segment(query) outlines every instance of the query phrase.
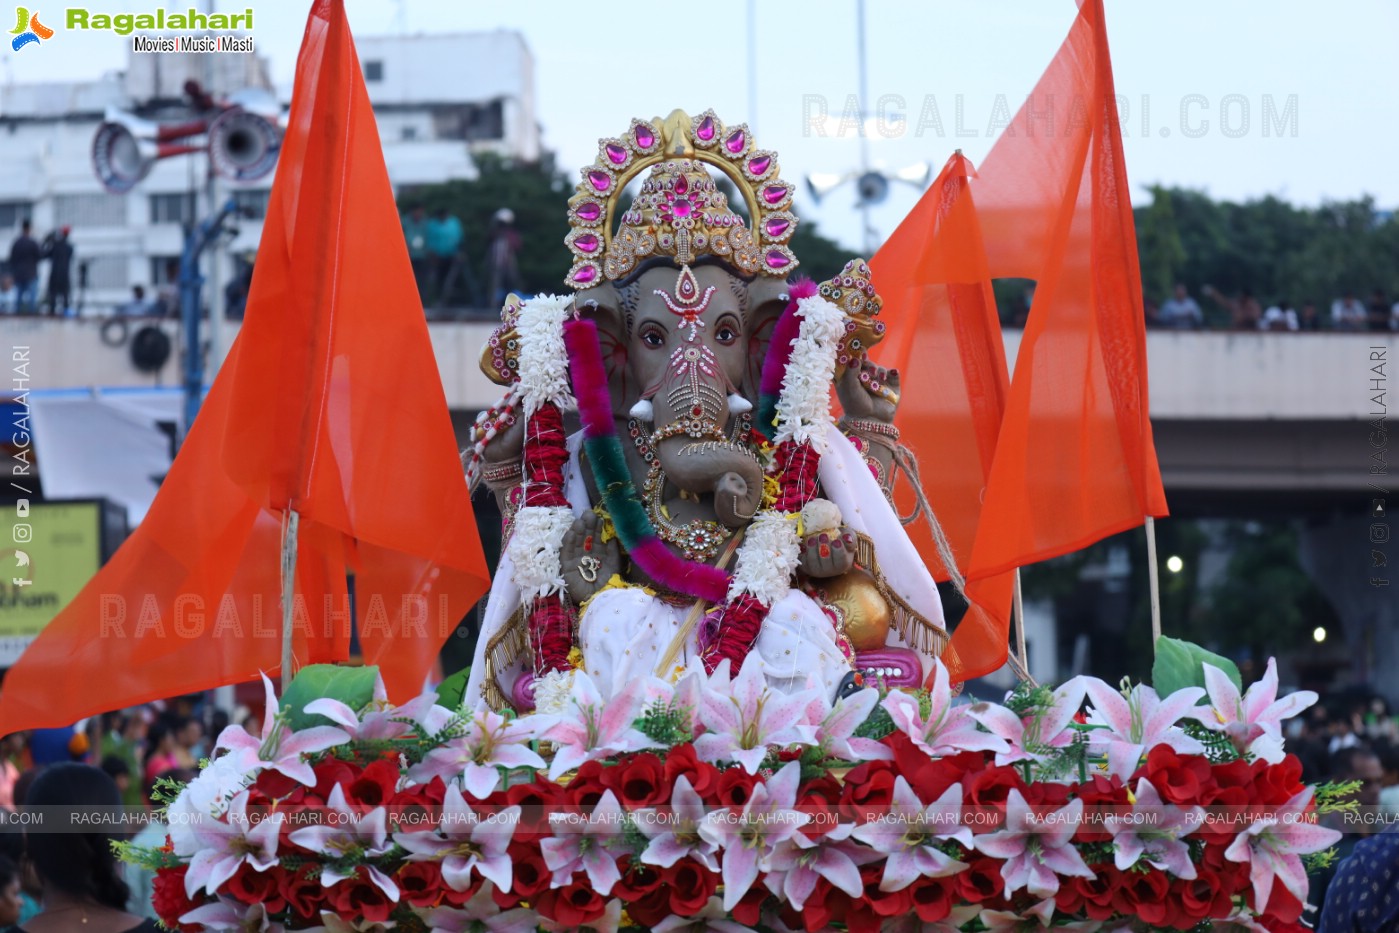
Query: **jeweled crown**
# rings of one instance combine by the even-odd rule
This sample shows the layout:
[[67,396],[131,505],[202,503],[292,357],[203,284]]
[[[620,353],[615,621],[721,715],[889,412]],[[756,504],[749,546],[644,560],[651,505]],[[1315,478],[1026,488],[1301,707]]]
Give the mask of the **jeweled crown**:
[[[565,282],[577,290],[624,278],[641,262],[653,256],[673,258],[677,265],[688,265],[705,254],[718,257],[743,273],[787,277],[799,264],[788,246],[798,220],[789,210],[794,186],[781,179],[775,153],[754,148],[747,125],[725,127],[711,109],[694,118],[677,109],[664,119],[634,120],[623,136],[600,139],[597,162],[581,170],[582,178],[569,202],[570,232],[564,240],[575,258]],[[704,166],[713,164],[735,183],[746,203],[755,226],[750,231]],[[618,201],[628,182],[648,167],[652,169],[629,208],[617,218]]]

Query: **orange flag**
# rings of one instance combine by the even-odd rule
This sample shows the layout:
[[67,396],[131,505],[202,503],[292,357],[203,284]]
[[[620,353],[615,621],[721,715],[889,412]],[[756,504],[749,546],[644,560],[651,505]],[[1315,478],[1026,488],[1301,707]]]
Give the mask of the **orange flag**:
[[380,666],[392,697],[402,700],[419,690],[443,641],[488,586],[488,577],[449,416],[369,103],[341,1],[318,0],[310,15],[298,63],[292,105],[242,331],[145,521],[110,561],[25,651],[0,688],[0,733],[68,723],[97,712],[241,681],[280,668],[280,543],[286,509],[299,513],[294,651],[298,664],[344,660],[351,630],[345,571],[356,575],[355,609],[365,661]]
[[[1007,365],[980,228],[968,181],[976,172],[959,152],[950,159],[924,196],[870,262],[884,305],[887,337],[873,351],[879,364],[905,373],[898,417],[901,438],[923,463],[924,490],[963,575],[969,565],[1002,420],[1008,388]],[[956,632],[994,632],[992,620],[1009,614],[1013,577],[1009,573],[978,582],[979,594],[968,593],[971,603]],[[940,581],[950,578],[927,523],[919,520],[908,530],[929,568]],[[962,679],[957,640],[942,657],[955,679]],[[906,515],[912,507],[908,486],[900,486],[900,510]],[[972,646],[974,656],[991,646]]]
[[[1084,0],[1065,42],[1029,98],[982,165],[976,194],[991,276],[1033,278],[1037,283],[1028,323],[1023,333],[967,577],[972,581],[996,577],[1016,567],[1068,553],[1167,512],[1148,414],[1145,326],[1136,242],[1101,0]],[[966,677],[992,671],[1006,660],[1008,617],[994,619],[995,631],[957,631],[952,641]]]

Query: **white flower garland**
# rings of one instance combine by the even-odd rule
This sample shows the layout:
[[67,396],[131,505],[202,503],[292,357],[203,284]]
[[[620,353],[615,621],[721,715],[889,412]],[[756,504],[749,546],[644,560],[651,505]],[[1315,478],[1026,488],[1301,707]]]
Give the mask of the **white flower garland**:
[[521,591],[522,598],[527,605],[543,596],[562,591],[564,586],[560,555],[562,538],[573,522],[572,510],[565,507],[531,506],[521,508],[516,515],[512,533],[505,549],[513,564],[512,578]]
[[786,595],[791,587],[791,578],[798,568],[800,557],[800,542],[796,530],[797,516],[774,510],[764,510],[754,520],[748,529],[744,543],[737,553],[734,574],[727,594],[730,601],[745,593],[750,594],[769,607]]
[[572,698],[575,670],[551,671],[536,679],[534,689],[535,713],[544,716],[556,716],[565,712]]
[[520,342],[518,361],[519,384],[526,417],[534,414],[542,405],[552,402],[563,412],[577,407],[570,388],[567,355],[563,337],[563,325],[573,304],[572,296],[541,295],[526,301],[521,307],[515,328]]
[[844,312],[838,307],[818,294],[798,299],[796,312],[802,321],[786,370],[776,407],[775,444],[789,440],[809,444],[819,454],[826,453],[828,428],[833,422],[830,410],[829,393],[834,377],[839,342],[844,333]]

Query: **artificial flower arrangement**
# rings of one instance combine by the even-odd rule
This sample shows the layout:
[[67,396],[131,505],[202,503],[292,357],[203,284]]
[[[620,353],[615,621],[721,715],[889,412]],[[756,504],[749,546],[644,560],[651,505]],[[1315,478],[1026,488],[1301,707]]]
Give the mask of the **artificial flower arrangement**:
[[188,786],[167,789],[168,842],[158,850],[123,847],[122,857],[156,870],[154,904],[165,925],[178,930],[436,931],[454,933],[640,929],[659,931],[991,931],[1300,930],[1309,866],[1326,859],[1339,834],[1317,824],[1317,814],[1342,807],[1345,788],[1304,786],[1299,762],[1282,749],[1281,722],[1316,701],[1307,691],[1278,699],[1275,665],[1244,693],[1233,664],[1185,643],[1162,639],[1151,687],[1079,677],[1057,689],[1020,687],[1001,704],[957,702],[940,664],[926,690],[882,692],[871,687],[832,703],[819,692],[781,695],[770,691],[754,656],[732,678],[726,661],[711,675],[698,665],[675,681],[640,680],[607,701],[581,672],[563,713],[517,717],[462,705],[460,677],[400,708],[386,704],[373,669],[307,668],[278,702],[268,681],[268,711],[260,737],[231,726],[217,738],[218,754]]

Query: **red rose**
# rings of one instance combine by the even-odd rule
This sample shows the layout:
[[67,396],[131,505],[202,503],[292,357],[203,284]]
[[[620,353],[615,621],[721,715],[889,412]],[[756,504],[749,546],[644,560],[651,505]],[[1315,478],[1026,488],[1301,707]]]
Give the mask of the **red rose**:
[[400,888],[402,900],[416,907],[433,907],[439,904],[447,887],[441,873],[440,862],[434,861],[405,862],[397,872],[394,879]]
[[280,882],[287,872],[279,865],[264,872],[257,871],[251,864],[244,862],[235,873],[220,889],[218,893],[225,894],[242,903],[249,904],[264,903],[269,913],[278,912],[285,907],[285,899],[280,892]]
[[665,757],[664,765],[667,784],[673,787],[677,779],[683,775],[702,800],[712,803],[714,796],[717,792],[720,772],[714,765],[699,760],[692,744],[685,743],[669,750]]
[[607,900],[585,884],[574,883],[560,888],[547,890],[538,897],[534,907],[541,915],[560,924],[571,927],[580,927],[602,916],[605,911]]
[[982,771],[986,765],[986,756],[980,752],[965,752],[933,760],[904,733],[896,731],[882,741],[893,750],[896,773],[901,774],[924,801],[936,800],[953,784],[963,780],[967,774]]
[[549,812],[565,808],[567,799],[563,788],[553,782],[545,780],[538,780],[525,784],[514,785],[505,791],[505,804],[521,807],[520,816],[512,838],[521,841],[536,841],[551,835],[549,823]]
[[1004,822],[1005,807],[1010,790],[1015,789],[1025,795],[1025,786],[1018,772],[1010,766],[989,768],[973,775],[963,782],[964,801],[976,818],[975,829],[979,834],[994,831]]
[[719,877],[689,857],[678,860],[671,868],[664,870],[665,885],[669,890],[670,907],[675,914],[682,916],[693,916],[702,910],[717,888]]
[[664,886],[659,886],[627,904],[626,909],[629,916],[635,921],[645,927],[654,927],[666,918],[672,915],[669,892]]
[[735,921],[751,929],[759,927],[763,907],[770,895],[765,886],[760,884],[754,884],[745,894],[731,912]]
[[316,764],[313,768],[316,779],[313,792],[322,800],[328,800],[335,785],[347,786],[357,778],[359,771],[354,765],[336,758],[329,757]]
[[565,790],[567,800],[581,808],[578,812],[587,813],[591,812],[608,788],[603,781],[604,768],[599,761],[593,760],[584,763],[578,770],[576,775],[568,784]]
[[293,912],[304,920],[319,917],[321,907],[327,903],[327,892],[319,880],[318,874],[312,874],[317,867],[314,863],[307,863],[294,872],[286,872],[281,881],[281,893]]
[[956,887],[953,876],[944,878],[919,878],[909,889],[914,910],[922,921],[926,923],[938,922],[949,916]]
[[825,775],[808,782],[799,789],[795,806],[797,811],[809,817],[808,821],[801,827],[800,832],[808,838],[820,838],[838,827],[841,823],[839,802],[844,792],[841,782],[831,775]]
[[1197,877],[1192,880],[1179,879],[1173,883],[1171,897],[1179,902],[1182,911],[1189,920],[1196,922],[1209,918],[1220,919],[1229,915],[1233,910],[1232,893],[1222,885],[1213,870],[1202,864],[1197,866]]
[[742,767],[732,767],[721,772],[715,796],[717,805],[741,808],[748,802],[753,788],[758,782],[758,777],[748,774]]
[[[1081,900],[1081,909],[1089,919],[1102,920],[1110,918],[1115,912],[1114,901],[1117,890],[1123,879],[1123,874],[1117,870],[1111,861],[1093,866],[1095,874],[1094,878],[1076,878],[1070,883],[1076,896]],[[1061,886],[1061,896],[1069,885]]]
[[354,806],[370,809],[381,806],[394,797],[396,787],[400,777],[400,771],[397,763],[384,759],[379,759],[369,764],[346,788],[345,795],[349,803]]
[[1294,755],[1288,754],[1282,762],[1272,765],[1260,759],[1253,763],[1252,797],[1254,801],[1267,806],[1280,806],[1305,789],[1302,779],[1302,766],[1300,760]]
[[[1258,905],[1254,904],[1255,911],[1287,924],[1294,923],[1299,920],[1304,907],[1303,903],[1296,897],[1282,883],[1275,883],[1271,892],[1265,909],[1260,910]],[[1250,904],[1252,899],[1250,894]]]
[[496,887],[493,892],[494,901],[504,910],[515,906],[522,900],[531,900],[550,888],[553,873],[548,869],[539,846],[513,839],[506,850],[513,867],[513,878],[510,892],[504,893]]
[[1074,842],[1106,842],[1111,840],[1111,834],[1107,829],[1107,817],[1114,813],[1117,807],[1128,805],[1127,792],[1120,778],[1096,775],[1088,781],[1073,787],[1073,795],[1083,801],[1083,817],[1073,837]]
[[1156,871],[1126,873],[1113,895],[1113,905],[1118,912],[1126,916],[1136,916],[1154,926],[1164,926],[1168,911],[1165,901],[1170,882],[1164,872]]
[[1146,776],[1165,802],[1186,805],[1199,803],[1204,789],[1212,786],[1213,780],[1208,760],[1199,755],[1179,755],[1168,745],[1158,745],[1151,749],[1144,766],[1138,770],[1137,774]]
[[950,877],[954,882],[958,897],[971,904],[977,904],[1000,896],[1004,889],[1004,880],[1001,874],[1001,861],[988,857],[980,857],[970,860],[966,869]]
[[670,799],[671,787],[665,778],[665,769],[661,759],[654,754],[648,752],[633,755],[611,768],[605,769],[599,777],[604,786],[611,790],[624,809],[636,809],[666,802]]
[[868,822],[880,814],[886,813],[892,801],[894,785],[898,775],[892,762],[884,761],[873,761],[861,764],[847,773],[839,798],[840,804],[839,812],[842,818],[860,823]]
[[637,861],[625,860],[620,865],[624,870],[621,878],[614,886],[611,895],[629,903],[639,900],[662,886],[664,878],[661,869]]
[[445,797],[445,785],[440,777],[434,777],[430,782],[411,786],[398,791],[388,798],[386,805],[390,830],[408,832],[425,831],[436,827],[440,820],[441,807]]
[[152,881],[152,907],[165,925],[172,929],[177,929],[184,933],[191,933],[199,927],[179,924],[178,918],[204,903],[203,899],[194,901],[186,895],[185,879],[188,869],[187,864],[172,868],[162,868],[156,872]]
[[1272,933],[1311,933],[1311,929],[1297,920],[1286,920],[1268,915],[1259,918],[1259,923]]
[[272,800],[280,799],[287,796],[303,786],[300,782],[274,770],[268,769],[261,772],[250,789]]
[[864,865],[860,869],[861,878],[864,888],[863,898],[874,912],[881,916],[897,916],[908,913],[912,910],[912,895],[909,886],[894,892],[880,891],[885,865],[884,860]]
[[388,919],[395,906],[378,886],[369,878],[367,868],[359,865],[354,876],[326,888],[328,899],[340,916],[361,918],[376,923],[382,923]]

